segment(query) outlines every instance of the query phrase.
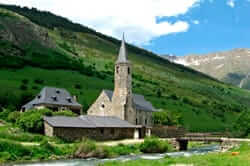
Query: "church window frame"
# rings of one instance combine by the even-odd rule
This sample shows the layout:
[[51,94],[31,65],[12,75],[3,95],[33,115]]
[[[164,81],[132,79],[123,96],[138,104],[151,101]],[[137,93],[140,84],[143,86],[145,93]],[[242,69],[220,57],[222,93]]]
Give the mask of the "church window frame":
[[119,74],[119,66],[116,66],[116,73]]

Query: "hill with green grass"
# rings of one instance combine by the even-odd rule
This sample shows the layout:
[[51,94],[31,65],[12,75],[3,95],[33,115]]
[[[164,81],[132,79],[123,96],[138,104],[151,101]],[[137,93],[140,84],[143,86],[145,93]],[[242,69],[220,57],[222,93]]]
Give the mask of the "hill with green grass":
[[[24,104],[30,100],[45,86],[52,86],[66,89],[74,95],[78,96],[78,100],[83,106],[85,112],[91,104],[95,101],[102,89],[113,89],[113,71],[120,44],[119,40],[106,36],[79,24],[75,24],[67,19],[60,17],[48,12],[39,11],[35,9],[22,8],[13,6],[0,5],[0,103],[1,107],[8,108],[12,110],[19,109]],[[128,58],[133,64],[133,92],[143,94],[157,109],[161,109],[168,112],[169,124],[173,116],[181,117],[181,124],[191,131],[224,131],[232,126],[231,125],[243,111],[250,109],[250,92],[221,82],[194,70],[168,61],[151,52],[136,47],[132,45],[128,45]]]

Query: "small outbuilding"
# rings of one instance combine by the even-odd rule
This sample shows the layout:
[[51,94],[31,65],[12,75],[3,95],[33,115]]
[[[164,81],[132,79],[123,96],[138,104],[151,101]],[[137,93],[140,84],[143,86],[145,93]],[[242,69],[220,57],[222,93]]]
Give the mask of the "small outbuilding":
[[55,136],[67,140],[71,141],[76,140],[80,140],[83,138],[87,138],[97,140],[114,140],[130,138],[139,138],[139,130],[143,127],[130,124],[129,122],[120,119],[116,117],[100,116],[82,116],[76,117],[55,116],[53,117],[44,117],[44,121],[45,135],[50,136]]
[[77,102],[75,97],[72,97],[68,91],[64,89],[49,87],[44,87],[38,95],[31,101],[23,106],[22,105],[21,111],[23,111],[23,112],[33,108],[37,109],[48,108],[55,111],[66,110],[70,110],[78,114],[81,114],[82,106],[82,105]]

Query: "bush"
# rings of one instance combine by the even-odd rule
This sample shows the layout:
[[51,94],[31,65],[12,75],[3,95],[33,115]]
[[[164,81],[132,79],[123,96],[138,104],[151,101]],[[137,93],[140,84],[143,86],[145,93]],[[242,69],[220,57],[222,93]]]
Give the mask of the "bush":
[[11,113],[11,110],[7,109],[3,109],[2,113],[1,111],[0,114],[0,119],[7,120],[8,115]]
[[19,127],[25,131],[36,133],[43,133],[44,128],[43,121],[43,116],[50,116],[52,115],[52,111],[48,109],[35,110],[34,108],[34,110],[30,110],[21,114],[21,116],[17,119],[16,123]]
[[[80,158],[95,157],[94,154],[97,148],[96,143],[94,141],[84,138],[79,146],[75,152],[74,155],[76,158]],[[91,153],[91,157],[90,155]]]
[[25,85],[21,85],[20,87],[21,88],[19,89],[24,91],[28,89],[29,88]]
[[245,112],[241,113],[239,117],[234,124],[234,128],[235,132],[237,135],[237,136],[244,137],[248,137],[250,133],[250,111],[243,111]]
[[9,114],[7,118],[7,121],[12,123],[16,123],[16,121],[20,116],[20,112],[19,111],[15,111],[10,113]]
[[24,79],[23,78],[22,83],[26,85],[27,83],[28,85],[29,81],[28,79]]
[[74,117],[79,116],[77,114],[69,110],[63,110],[65,111],[53,112],[53,116],[65,116]]
[[36,135],[27,133],[23,133],[23,132],[17,130],[13,130],[13,128],[11,128],[7,131],[0,131],[0,138],[5,139],[16,141],[27,142],[39,142],[43,140],[45,138],[41,135]]
[[75,89],[82,89],[82,86],[80,84],[76,84],[74,85]]
[[[0,151],[1,155],[7,156],[8,160],[17,160],[22,158],[22,157],[31,155],[31,153],[29,149],[22,145],[11,141],[1,140],[0,141]],[[6,151],[7,152],[9,153],[7,155]],[[5,153],[3,153],[4,151]]]
[[37,84],[43,84],[44,82],[44,80],[40,79],[36,79],[33,81]]
[[108,150],[109,157],[111,154],[111,156],[128,155],[134,153],[138,153],[140,152],[139,147],[139,145],[129,145],[119,144],[119,145],[111,147],[108,147],[107,151]]
[[146,153],[164,153],[173,149],[171,147],[170,144],[166,141],[162,141],[157,138],[151,137],[147,137],[149,138],[145,138],[144,142],[140,145],[140,151]]

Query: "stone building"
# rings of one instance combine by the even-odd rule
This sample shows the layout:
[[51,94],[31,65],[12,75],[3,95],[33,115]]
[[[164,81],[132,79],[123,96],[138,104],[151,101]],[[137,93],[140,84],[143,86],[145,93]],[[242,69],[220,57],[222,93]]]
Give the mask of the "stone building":
[[115,65],[115,80],[114,91],[107,90],[103,90],[97,99],[88,110],[88,115],[76,117],[44,117],[45,133],[48,136],[55,136],[70,140],[76,140],[85,137],[97,140],[108,140],[130,138],[141,138],[151,135],[151,129],[153,125],[152,114],[155,110],[151,103],[145,100],[144,96],[132,93],[132,65],[127,59],[127,54],[124,37],[123,38],[118,58]]
[[127,58],[127,52],[124,37],[123,38],[118,58],[115,64],[115,80],[114,91],[107,90],[103,90],[100,95],[92,106],[88,109],[88,115],[105,116],[114,116],[127,121],[132,124],[136,125],[140,125],[145,127],[149,127],[153,125],[152,114],[155,110],[151,103],[145,100],[144,96],[132,93],[132,67],[131,63]]
[[91,116],[81,116],[77,117],[68,117],[60,116],[48,117],[44,117],[45,135],[50,136],[54,136],[62,138],[70,141],[77,140],[81,140],[83,137],[91,139],[100,140],[112,140],[130,138],[139,138],[138,130],[139,126],[133,125],[116,117]]
[[38,95],[31,101],[23,106],[22,105],[21,111],[24,111],[35,108],[35,109],[39,109],[48,108],[55,111],[64,110],[70,110],[78,114],[81,114],[82,106],[82,105],[77,102],[75,98],[76,97],[72,97],[69,92],[64,89],[55,88],[51,87],[44,87]]

